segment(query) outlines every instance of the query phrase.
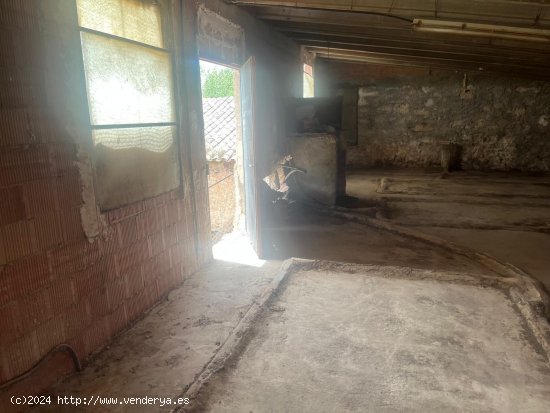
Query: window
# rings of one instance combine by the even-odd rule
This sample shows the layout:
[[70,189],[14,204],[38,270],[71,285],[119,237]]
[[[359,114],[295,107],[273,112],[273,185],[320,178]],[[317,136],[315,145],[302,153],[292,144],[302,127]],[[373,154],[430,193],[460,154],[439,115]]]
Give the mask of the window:
[[307,64],[303,64],[303,98],[310,98],[314,97],[314,88],[313,67]]
[[94,151],[93,155],[96,180],[96,193],[102,211],[111,209],[172,190],[179,186],[180,179],[177,145],[177,126],[173,90],[172,57],[163,35],[162,3],[156,0],[77,0],[79,24]]

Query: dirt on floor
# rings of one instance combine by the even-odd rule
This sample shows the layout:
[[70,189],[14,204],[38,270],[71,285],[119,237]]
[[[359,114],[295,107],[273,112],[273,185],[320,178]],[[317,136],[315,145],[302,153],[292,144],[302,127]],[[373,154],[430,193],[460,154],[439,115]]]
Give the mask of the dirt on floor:
[[55,397],[64,395],[91,399],[92,395],[103,398],[118,398],[116,405],[71,405],[61,406],[53,403],[49,408],[41,406],[29,411],[76,412],[162,412],[171,411],[171,407],[161,406],[159,401],[154,405],[133,405],[119,404],[123,397],[141,397],[177,398],[189,387],[240,321],[252,303],[270,282],[281,265],[275,261],[267,262],[260,267],[216,260],[207,268],[192,275],[182,286],[171,292],[167,298],[133,326],[122,333],[81,372],[74,375],[47,393]]
[[[410,170],[372,170],[368,171],[351,171],[347,178],[347,193],[356,202],[348,208],[356,213],[366,213],[396,225],[412,227],[416,230],[437,236],[445,240],[492,255],[498,259],[513,264],[538,279],[550,290],[550,254],[544,253],[550,249],[550,176],[512,173],[453,172],[443,176],[438,172]],[[365,205],[369,206],[366,212],[360,208]]]
[[273,257],[281,260],[292,257],[329,260],[354,263],[403,266],[417,268],[487,273],[491,271],[477,262],[453,253],[446,249],[374,228],[365,226],[342,218],[330,217],[297,204],[292,204],[287,213],[286,219],[280,226],[268,229],[264,235],[270,241],[273,251]]
[[550,238],[548,234],[520,231],[498,230],[485,230],[433,227],[422,227],[422,231],[450,241],[456,244],[489,254],[503,262],[510,262],[542,282],[550,292]]
[[[243,260],[239,263],[231,262],[232,258],[240,258],[232,248],[236,246],[239,251],[245,250],[243,239],[230,237],[215,248],[216,255],[221,258],[189,278],[183,286],[173,291],[168,298],[132,327],[118,336],[110,346],[98,355],[82,373],[76,374],[52,390],[49,394],[85,397],[96,395],[107,397],[177,397],[198,377],[206,364],[216,353],[257,297],[275,276],[282,260],[292,256],[381,265],[390,263],[394,265],[429,269],[462,271],[483,274],[491,272],[479,263],[437,247],[338,218],[328,217],[296,204],[288,213],[284,226],[268,230],[279,255],[276,260]],[[167,411],[165,406],[111,406],[93,406],[93,411],[147,412],[154,411]],[[92,406],[52,406],[50,411],[92,411]]]
[[214,375],[192,403],[190,412],[257,412],[280,411],[295,412],[390,411],[431,412],[493,411],[504,412],[547,412],[550,404],[550,369],[548,355],[527,326],[525,315],[519,311],[506,286],[493,282],[494,278],[400,268],[332,265],[328,268],[305,269],[289,275],[278,293],[251,329],[246,347],[232,358],[223,370]]

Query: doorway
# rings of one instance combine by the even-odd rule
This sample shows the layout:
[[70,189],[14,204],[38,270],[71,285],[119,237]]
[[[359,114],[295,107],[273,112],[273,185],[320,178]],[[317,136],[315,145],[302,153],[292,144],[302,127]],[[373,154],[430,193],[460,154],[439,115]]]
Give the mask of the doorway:
[[248,265],[261,266],[265,262],[258,258],[258,249],[259,239],[257,235],[258,226],[256,186],[254,139],[254,116],[253,57],[239,69],[200,59],[201,83],[206,156],[209,170],[208,181],[212,244],[214,258]]
[[224,235],[232,233],[239,225],[241,209],[238,204],[238,163],[239,151],[237,146],[239,130],[237,91],[239,74],[238,70],[207,61],[201,59],[200,64],[202,99],[206,156],[208,164],[208,185],[212,244],[219,242]]

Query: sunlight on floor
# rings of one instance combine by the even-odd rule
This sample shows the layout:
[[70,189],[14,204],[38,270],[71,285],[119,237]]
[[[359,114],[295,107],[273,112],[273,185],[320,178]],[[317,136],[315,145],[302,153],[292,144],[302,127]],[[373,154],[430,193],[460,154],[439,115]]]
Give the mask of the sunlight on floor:
[[262,267],[266,261],[258,258],[248,238],[245,234],[238,232],[234,232],[230,234],[227,234],[217,243],[213,247],[213,253],[214,259],[257,267]]

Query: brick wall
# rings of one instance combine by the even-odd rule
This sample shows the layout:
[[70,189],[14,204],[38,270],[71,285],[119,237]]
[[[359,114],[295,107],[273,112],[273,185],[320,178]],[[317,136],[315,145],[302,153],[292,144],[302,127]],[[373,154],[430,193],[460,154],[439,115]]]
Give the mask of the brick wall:
[[[68,76],[61,72],[59,86],[47,76],[55,71],[43,52],[52,50],[44,32],[61,30],[54,25],[48,29],[43,10],[35,2],[24,0],[3,0],[0,4],[0,382],[4,382],[28,369],[54,346],[64,342],[73,346],[82,360],[103,346],[119,331],[136,319],[210,257],[208,214],[196,214],[197,204],[207,204],[206,174],[193,167],[189,160],[182,160],[185,188],[99,215],[101,234],[89,239],[84,232],[81,214],[84,210],[81,144],[73,130],[71,116],[59,112],[62,105],[77,107],[66,93]],[[73,369],[70,359],[63,353],[51,359],[31,377],[0,393],[0,405],[9,406],[8,397],[15,394],[31,394],[39,392]],[[58,1],[58,5],[69,18],[75,18],[65,3]],[[79,43],[77,29],[71,30],[64,35]],[[198,142],[199,133],[194,130],[193,135]]]

